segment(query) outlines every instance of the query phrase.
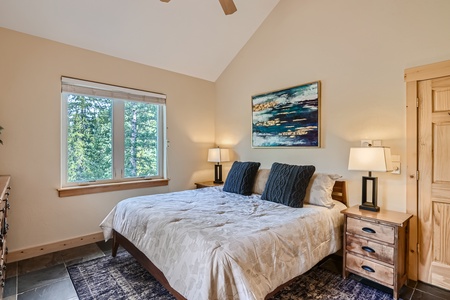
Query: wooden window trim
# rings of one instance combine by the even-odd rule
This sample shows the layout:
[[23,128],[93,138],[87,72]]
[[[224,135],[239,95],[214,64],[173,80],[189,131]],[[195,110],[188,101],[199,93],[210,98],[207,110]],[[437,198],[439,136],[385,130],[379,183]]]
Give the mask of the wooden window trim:
[[[144,176],[156,181],[167,176],[166,127],[166,95],[145,90],[120,86],[68,77],[61,76],[62,121],[61,167],[61,180],[62,188],[58,189],[59,197],[65,197],[65,190],[80,189],[79,187],[86,189],[86,192],[76,193],[72,195],[98,193],[97,189],[84,188],[85,184],[91,186],[88,181],[78,186],[72,184],[68,178],[68,148],[67,144],[68,124],[68,116],[67,112],[68,96],[72,94],[92,97],[97,98],[104,98],[112,100],[112,109],[113,113],[111,121],[112,136],[111,145],[113,149],[111,165],[112,171],[112,177],[108,178],[91,178],[94,180],[109,180],[115,183],[110,188],[108,183],[101,183],[101,188],[99,192],[131,189],[149,187],[145,183],[136,187],[116,187],[116,183],[127,183],[130,178],[138,180]],[[142,174],[135,177],[124,177],[125,170],[124,151],[125,146],[124,135],[124,128],[125,124],[124,115],[125,111],[124,104],[128,102],[139,102],[157,106],[158,107],[156,116],[157,122],[157,173],[152,176],[149,174]],[[155,186],[168,185],[167,181],[166,184],[150,184],[149,186]]]
[[145,188],[161,186],[167,186],[170,179],[154,179],[152,180],[143,180],[123,182],[119,182],[102,184],[98,184],[78,186],[67,187],[61,188],[57,190],[59,197],[66,197],[83,195],[90,194],[107,192],[125,190],[141,188]]

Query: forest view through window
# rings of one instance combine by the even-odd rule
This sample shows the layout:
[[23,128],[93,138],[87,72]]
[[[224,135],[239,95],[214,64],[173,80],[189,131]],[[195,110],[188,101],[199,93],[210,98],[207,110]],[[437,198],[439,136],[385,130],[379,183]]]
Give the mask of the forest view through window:
[[62,185],[67,186],[94,183],[125,181],[146,178],[164,178],[164,119],[165,99],[163,95],[77,80],[73,79],[63,78],[62,82],[63,122],[63,176]]

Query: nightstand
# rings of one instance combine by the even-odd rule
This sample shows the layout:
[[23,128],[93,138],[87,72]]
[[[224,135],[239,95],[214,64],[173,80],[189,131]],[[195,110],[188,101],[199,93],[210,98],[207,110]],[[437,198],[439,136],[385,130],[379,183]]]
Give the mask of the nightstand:
[[407,280],[407,239],[409,220],[413,215],[404,213],[385,210],[375,212],[364,210],[360,210],[358,206],[355,206],[342,211],[345,217],[344,229],[343,264],[343,277],[346,278],[350,272],[368,279],[390,288],[393,290],[393,298],[398,300],[398,293],[400,289]]
[[218,184],[219,183],[215,183],[212,181],[207,181],[203,182],[195,183],[197,189],[200,188],[211,187],[218,186],[222,186],[223,184],[224,183]]

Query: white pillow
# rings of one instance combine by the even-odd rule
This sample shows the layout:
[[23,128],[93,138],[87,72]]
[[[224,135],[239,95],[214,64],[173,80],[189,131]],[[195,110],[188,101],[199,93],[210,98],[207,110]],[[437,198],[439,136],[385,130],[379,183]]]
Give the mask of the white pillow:
[[315,173],[312,177],[307,188],[304,203],[322,206],[329,208],[333,207],[334,205],[332,197],[332,191],[336,180],[342,177],[342,176],[335,174]]
[[263,192],[265,188],[266,182],[267,182],[270,171],[270,169],[259,169],[256,175],[254,184],[253,189],[253,193],[258,194],[263,194]]

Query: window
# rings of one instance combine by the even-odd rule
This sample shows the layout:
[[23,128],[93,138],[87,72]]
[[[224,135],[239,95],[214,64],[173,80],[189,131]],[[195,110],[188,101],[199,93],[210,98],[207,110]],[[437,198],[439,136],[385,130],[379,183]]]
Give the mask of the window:
[[62,187],[129,181],[141,179],[165,179],[165,95],[62,77]]

